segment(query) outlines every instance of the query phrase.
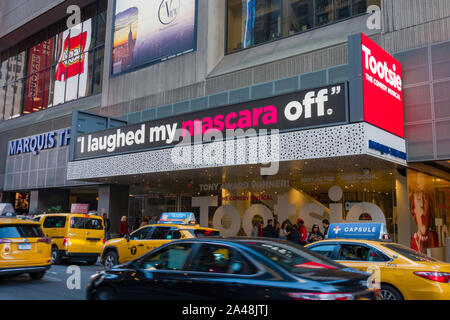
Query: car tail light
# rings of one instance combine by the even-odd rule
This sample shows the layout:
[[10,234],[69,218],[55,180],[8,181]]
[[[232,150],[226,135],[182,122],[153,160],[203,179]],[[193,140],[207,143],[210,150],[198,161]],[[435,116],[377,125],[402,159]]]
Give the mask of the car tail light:
[[105,244],[106,240],[107,239],[103,238],[103,244]]
[[51,243],[51,239],[48,237],[43,237],[45,238],[41,238],[37,240],[38,243],[42,242],[48,244],[49,244]]
[[68,238],[64,238],[63,242],[63,246],[67,247],[68,246],[70,245],[70,239]]
[[349,293],[309,293],[295,292],[291,292],[287,294],[291,298],[297,300],[352,300],[354,299],[354,295]]
[[446,283],[450,283],[450,273],[434,272],[414,272],[414,274],[423,278],[434,281],[439,282]]
[[8,239],[0,239],[0,244],[11,243],[12,243],[12,241]]

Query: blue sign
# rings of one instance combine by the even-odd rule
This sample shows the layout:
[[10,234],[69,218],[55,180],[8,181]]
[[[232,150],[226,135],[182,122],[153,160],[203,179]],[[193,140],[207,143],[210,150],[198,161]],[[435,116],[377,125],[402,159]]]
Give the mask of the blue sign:
[[335,224],[331,224],[328,231],[328,235],[327,239],[356,239],[377,240],[381,240],[383,235],[385,234],[385,227],[383,223],[339,223]]
[[192,212],[171,212],[169,213],[163,213],[160,218],[159,223],[178,224],[195,224],[196,221],[195,216]]
[[53,147],[58,146],[65,146],[69,144],[71,135],[70,132],[70,128],[57,131],[50,132],[42,134],[20,139],[9,141],[8,148],[8,155],[10,156],[22,154],[27,153],[32,153],[36,155],[42,150],[55,148]]
[[404,152],[398,150],[379,143],[369,140],[369,148],[380,152],[382,155],[387,154],[397,158],[399,158],[403,160],[407,160],[407,154]]

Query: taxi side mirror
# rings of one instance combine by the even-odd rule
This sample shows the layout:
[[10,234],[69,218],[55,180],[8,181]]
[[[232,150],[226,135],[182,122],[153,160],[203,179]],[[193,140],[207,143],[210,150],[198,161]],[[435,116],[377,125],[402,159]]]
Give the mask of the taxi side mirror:
[[128,243],[130,240],[130,235],[126,234],[124,237],[127,241]]

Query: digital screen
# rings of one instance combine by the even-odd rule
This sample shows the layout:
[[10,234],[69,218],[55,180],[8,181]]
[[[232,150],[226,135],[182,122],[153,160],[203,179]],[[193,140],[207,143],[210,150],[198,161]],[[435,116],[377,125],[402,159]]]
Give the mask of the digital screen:
[[142,66],[178,56],[196,50],[196,0],[116,0],[114,25],[112,75],[119,74]]

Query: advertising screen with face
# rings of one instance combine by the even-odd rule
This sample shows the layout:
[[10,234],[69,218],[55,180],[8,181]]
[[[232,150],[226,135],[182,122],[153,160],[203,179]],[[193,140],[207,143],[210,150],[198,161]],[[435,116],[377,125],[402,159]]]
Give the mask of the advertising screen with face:
[[404,129],[403,96],[402,87],[401,64],[373,41],[362,33],[361,36],[362,72],[364,103],[364,121],[365,121],[400,137],[405,138]]
[[411,248],[426,254],[428,248],[438,247],[438,237],[434,226],[435,224],[435,206],[434,183],[432,177],[423,173],[408,169],[408,191],[410,212],[417,226],[417,232],[414,233],[411,238]]
[[113,59],[112,74],[118,74],[140,66],[160,61],[196,50],[196,0],[117,0],[115,10],[113,49]]

